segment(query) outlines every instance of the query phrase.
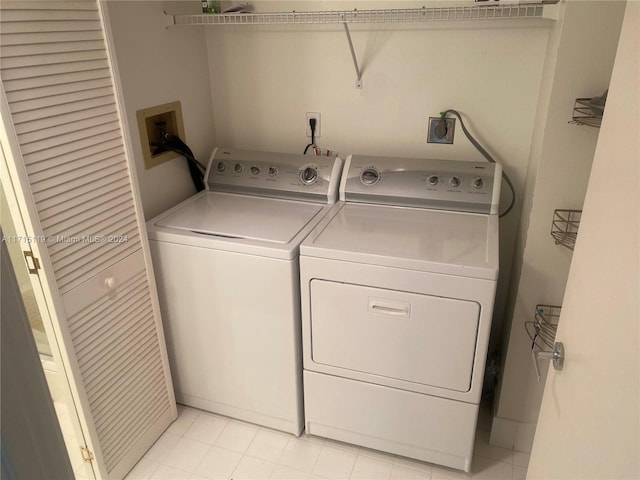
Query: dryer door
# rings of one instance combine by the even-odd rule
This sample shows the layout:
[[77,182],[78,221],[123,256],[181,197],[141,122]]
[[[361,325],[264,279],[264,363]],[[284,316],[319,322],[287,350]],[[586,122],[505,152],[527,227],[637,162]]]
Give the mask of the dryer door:
[[311,281],[311,323],[312,357],[314,362],[344,369],[346,377],[359,378],[360,373],[378,376],[381,384],[385,384],[385,378],[399,380],[463,392],[470,390],[480,311],[480,305],[475,302],[315,279]]

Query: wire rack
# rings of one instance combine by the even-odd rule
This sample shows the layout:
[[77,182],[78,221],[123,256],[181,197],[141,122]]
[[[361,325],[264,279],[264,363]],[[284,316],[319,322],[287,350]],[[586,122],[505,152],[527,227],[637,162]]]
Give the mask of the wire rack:
[[172,15],[173,19],[173,25],[242,25],[253,24],[257,25],[306,24],[369,23],[397,23],[447,21],[480,20],[530,19],[543,18],[543,5],[539,4],[532,5],[504,5],[457,7],[426,7],[410,9],[328,11],[253,13],[248,13]]
[[585,125],[595,127],[601,127],[603,108],[593,104],[591,98],[577,98],[574,104],[573,115],[572,119],[569,123],[580,125]]
[[574,250],[576,240],[581,219],[582,210],[555,210],[552,223],[551,234],[557,245],[562,245],[571,250]]
[[531,348],[534,352],[537,349],[541,351],[546,351],[553,349],[561,310],[561,306],[553,306],[538,304],[536,310],[534,320],[525,322],[525,328],[532,342]]

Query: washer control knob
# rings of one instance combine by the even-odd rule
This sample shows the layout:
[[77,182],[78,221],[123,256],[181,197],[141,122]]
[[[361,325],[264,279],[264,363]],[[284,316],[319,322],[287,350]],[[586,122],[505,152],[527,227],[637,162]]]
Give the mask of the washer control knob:
[[438,185],[440,180],[438,176],[436,175],[432,175],[428,177],[427,181],[430,186],[436,186]]
[[481,177],[477,177],[473,180],[472,184],[475,189],[481,189],[483,188],[485,184],[483,179]]
[[274,177],[278,174],[278,170],[277,167],[269,167],[268,172],[269,176]]
[[260,172],[260,168],[257,166],[252,166],[250,169],[252,175],[258,175]]
[[316,182],[318,177],[318,173],[316,168],[312,167],[306,167],[301,171],[300,176],[301,179],[304,184],[310,185]]
[[454,188],[456,188],[460,187],[461,183],[461,179],[459,177],[455,176],[452,176],[449,181],[449,185]]
[[217,165],[217,171],[222,172],[223,172],[226,170],[226,166],[225,162],[220,161]]
[[380,179],[380,175],[378,171],[374,168],[366,168],[361,174],[361,180],[363,184],[368,185],[373,185],[377,183]]
[[239,174],[242,173],[243,169],[243,165],[239,163],[236,163],[234,166],[234,171]]

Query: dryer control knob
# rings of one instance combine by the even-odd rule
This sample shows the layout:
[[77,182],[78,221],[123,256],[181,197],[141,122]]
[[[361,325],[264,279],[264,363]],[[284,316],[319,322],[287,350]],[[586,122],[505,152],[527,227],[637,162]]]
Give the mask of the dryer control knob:
[[438,176],[436,175],[432,175],[428,177],[427,181],[430,186],[436,186],[438,185],[440,180]]
[[234,171],[239,174],[242,173],[243,169],[243,165],[239,163],[236,163],[234,166]]
[[380,179],[380,175],[378,171],[374,168],[366,168],[361,174],[361,182],[366,185],[373,185],[377,183]]
[[224,162],[220,161],[217,165],[217,170],[220,172],[224,172],[226,169],[226,164]]
[[278,171],[277,167],[269,167],[268,172],[269,176],[274,177],[277,175]]
[[307,167],[301,171],[300,176],[301,179],[303,183],[309,185],[314,183],[317,181],[318,175],[316,168],[312,167]]
[[472,184],[475,189],[482,189],[484,186],[484,181],[481,177],[477,177],[473,180]]
[[252,175],[258,175],[260,172],[260,168],[257,166],[252,166],[250,169]]
[[449,183],[451,187],[456,188],[460,187],[461,183],[461,179],[459,177],[455,176],[454,176],[450,178]]

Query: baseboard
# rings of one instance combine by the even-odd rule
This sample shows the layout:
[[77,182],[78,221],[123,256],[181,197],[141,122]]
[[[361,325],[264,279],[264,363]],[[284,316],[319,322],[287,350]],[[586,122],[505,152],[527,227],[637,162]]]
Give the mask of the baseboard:
[[532,448],[536,428],[536,424],[516,421],[494,416],[492,422],[489,444],[522,452],[530,453]]

